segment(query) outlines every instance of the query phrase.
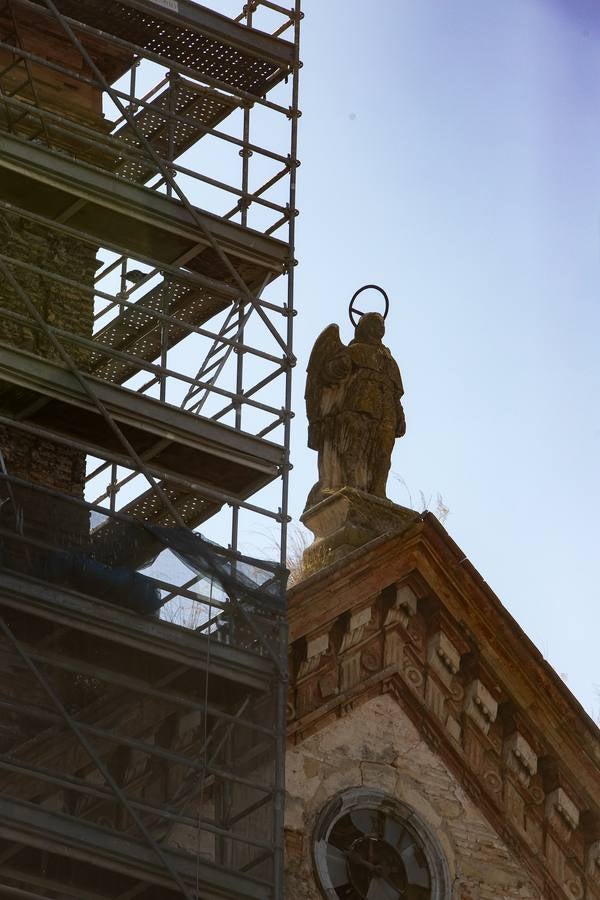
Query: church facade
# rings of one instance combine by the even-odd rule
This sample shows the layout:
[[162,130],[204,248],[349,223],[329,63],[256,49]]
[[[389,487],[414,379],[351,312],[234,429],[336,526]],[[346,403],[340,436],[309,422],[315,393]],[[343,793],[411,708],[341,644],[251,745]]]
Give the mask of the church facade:
[[286,814],[287,897],[292,900],[530,900],[597,900],[600,896],[600,745],[598,729],[434,516],[398,509],[395,529],[390,526],[395,507],[387,501],[385,533],[353,548],[346,546],[318,566],[289,592],[290,676]]

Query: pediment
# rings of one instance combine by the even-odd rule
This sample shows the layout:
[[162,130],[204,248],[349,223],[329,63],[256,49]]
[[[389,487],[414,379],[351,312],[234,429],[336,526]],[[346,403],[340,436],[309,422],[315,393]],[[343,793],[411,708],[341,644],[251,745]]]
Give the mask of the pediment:
[[376,697],[392,698],[433,753],[445,764],[512,853],[529,872],[545,898],[600,897],[600,747],[597,728],[434,517],[426,514],[421,521],[399,534],[381,537],[291,589],[289,600],[291,671],[288,730],[291,748],[335,727],[333,723],[357,712]]

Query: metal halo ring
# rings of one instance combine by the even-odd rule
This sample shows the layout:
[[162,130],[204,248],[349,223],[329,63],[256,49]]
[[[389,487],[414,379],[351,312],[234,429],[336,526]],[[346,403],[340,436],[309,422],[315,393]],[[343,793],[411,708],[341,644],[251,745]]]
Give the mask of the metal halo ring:
[[[373,284],[367,284],[356,291],[351,300],[348,308],[350,321],[354,327],[356,327],[360,318],[364,313],[354,307],[354,303],[357,297],[364,291],[369,289],[373,289],[379,292],[383,297],[385,301],[385,310],[383,314],[384,322],[387,317],[389,310],[389,299],[387,293],[380,286]],[[358,319],[354,318],[358,315]]]

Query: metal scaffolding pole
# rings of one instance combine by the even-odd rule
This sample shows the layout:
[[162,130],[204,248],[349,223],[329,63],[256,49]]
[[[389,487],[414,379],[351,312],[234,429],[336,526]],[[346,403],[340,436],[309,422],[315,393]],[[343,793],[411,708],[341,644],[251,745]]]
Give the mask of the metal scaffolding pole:
[[[275,2],[252,0],[236,20],[190,0],[173,5],[140,0],[4,0],[0,7],[0,386],[4,403],[0,417],[0,650],[15,672],[0,698],[7,725],[0,732],[0,883],[3,896],[39,897],[58,894],[81,900],[283,898],[283,819],[287,644],[285,605],[293,340],[300,2],[290,10]],[[244,554],[244,525],[258,518],[279,525],[281,558],[274,564]],[[289,147],[264,120],[288,124]],[[277,481],[280,499],[265,499],[258,492]],[[281,278],[286,277],[285,300],[276,296]],[[217,544],[196,534],[201,523]]]

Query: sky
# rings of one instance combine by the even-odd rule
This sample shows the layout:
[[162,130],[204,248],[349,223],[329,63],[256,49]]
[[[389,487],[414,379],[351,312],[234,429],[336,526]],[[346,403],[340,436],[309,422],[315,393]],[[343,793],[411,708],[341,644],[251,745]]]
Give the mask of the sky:
[[[396,443],[388,486],[388,498],[417,509],[447,507],[445,528],[591,715],[600,720],[600,672],[596,650],[600,621],[600,590],[597,579],[600,433],[600,305],[600,8],[595,0],[327,0],[305,0],[302,26],[297,241],[294,408],[290,505],[295,528],[316,475],[316,454],[308,449],[304,405],[305,369],[315,338],[330,322],[338,322],[345,342],[354,336],[346,313],[353,291],[367,283],[381,284],[391,299],[385,340],[400,365],[405,389],[406,436]],[[182,163],[234,184],[240,173],[239,147],[208,137],[182,157]],[[286,154],[290,128],[284,116],[254,109],[252,140]],[[276,528],[240,516],[243,552],[263,558],[277,556]],[[221,214],[232,204],[205,184],[188,179],[191,202]],[[227,543],[231,534],[228,509],[201,528],[211,539]],[[251,188],[270,178],[269,161],[254,153],[251,162]],[[240,0],[212,0],[211,5],[229,15],[239,12]],[[249,212],[251,226],[266,228],[265,210],[254,203]],[[278,486],[259,494],[255,502],[278,508]],[[278,279],[267,299],[285,300],[285,279]],[[283,84],[269,97],[286,104]],[[264,398],[279,408],[283,397]],[[250,431],[263,426],[246,420]]]
[[303,390],[306,364],[314,338],[329,322],[339,322],[345,342],[353,336],[346,309],[353,291],[371,281],[385,287],[391,302],[385,341],[400,365],[405,388],[406,437],[396,443],[388,487],[389,499],[421,509],[422,497],[434,512],[439,494],[450,511],[444,526],[590,714],[600,709],[598,546],[600,426],[599,284],[600,261],[600,15],[589,0],[374,0],[368,6],[355,0],[305,0],[303,25],[297,249],[295,409],[291,513],[297,518],[316,475],[316,454],[306,449]]

